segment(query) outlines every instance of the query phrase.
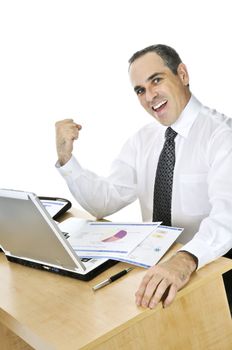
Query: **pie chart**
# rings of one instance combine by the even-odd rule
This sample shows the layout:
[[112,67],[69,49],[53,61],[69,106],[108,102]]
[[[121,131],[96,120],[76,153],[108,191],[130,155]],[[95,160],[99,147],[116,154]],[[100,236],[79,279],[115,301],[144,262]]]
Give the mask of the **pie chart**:
[[102,240],[102,242],[113,242],[121,239],[127,235],[127,231],[123,230],[118,231],[116,234],[115,234],[107,238]]

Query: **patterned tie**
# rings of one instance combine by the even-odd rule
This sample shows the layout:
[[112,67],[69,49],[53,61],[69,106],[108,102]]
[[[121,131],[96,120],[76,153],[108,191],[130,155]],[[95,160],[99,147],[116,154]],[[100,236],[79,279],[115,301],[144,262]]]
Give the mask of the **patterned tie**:
[[171,226],[171,206],[172,194],[173,174],[175,163],[175,142],[174,140],[177,134],[171,127],[168,127],[165,133],[165,137],[166,139],[162,150],[160,154],[157,168],[155,181],[153,203],[153,221],[162,221],[163,225]]

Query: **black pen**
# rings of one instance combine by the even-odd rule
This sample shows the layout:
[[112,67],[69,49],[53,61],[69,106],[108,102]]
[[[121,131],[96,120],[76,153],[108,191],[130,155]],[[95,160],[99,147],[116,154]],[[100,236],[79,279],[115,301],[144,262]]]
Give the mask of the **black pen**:
[[93,287],[92,289],[95,291],[115,281],[129,272],[134,268],[131,267],[126,269],[125,269],[116,274],[101,282]]

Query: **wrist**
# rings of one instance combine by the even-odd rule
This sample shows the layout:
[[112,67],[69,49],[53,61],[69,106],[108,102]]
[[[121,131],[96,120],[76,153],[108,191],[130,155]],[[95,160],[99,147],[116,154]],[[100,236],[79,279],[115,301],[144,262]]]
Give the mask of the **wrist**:
[[177,256],[183,259],[183,260],[188,266],[191,271],[192,272],[193,272],[197,269],[198,265],[198,258],[194,255],[187,251],[181,250],[176,253],[176,257]]
[[72,155],[72,154],[70,155],[59,155],[58,157],[58,161],[61,167],[62,166],[63,166],[71,159]]

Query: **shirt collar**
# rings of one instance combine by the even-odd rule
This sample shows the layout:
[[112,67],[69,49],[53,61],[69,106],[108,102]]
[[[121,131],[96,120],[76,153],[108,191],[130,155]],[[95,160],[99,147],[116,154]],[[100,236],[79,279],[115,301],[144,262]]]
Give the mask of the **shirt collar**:
[[192,126],[202,106],[202,104],[197,100],[195,96],[192,95],[189,101],[180,115],[176,122],[171,125],[172,129],[176,131],[177,133],[185,138],[187,138],[187,137]]

